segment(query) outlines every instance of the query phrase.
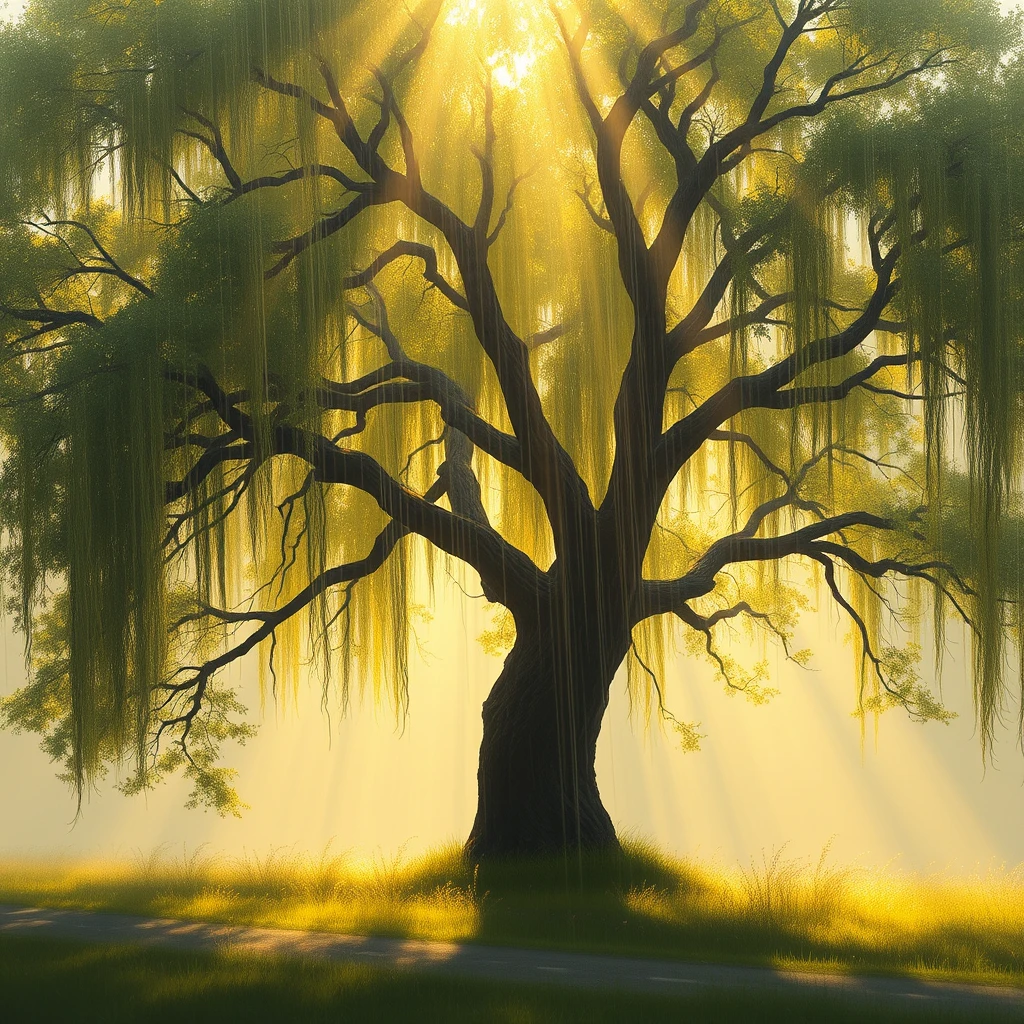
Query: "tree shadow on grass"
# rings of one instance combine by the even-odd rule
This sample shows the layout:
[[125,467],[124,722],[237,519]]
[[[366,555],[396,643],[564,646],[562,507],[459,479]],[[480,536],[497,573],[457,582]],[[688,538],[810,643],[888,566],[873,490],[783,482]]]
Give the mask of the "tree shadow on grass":
[[481,914],[475,940],[523,946],[554,945],[582,950],[688,960],[920,976],[942,979],[1024,985],[1024,882],[1016,872],[969,880],[944,877],[925,878],[853,870],[829,865],[827,846],[816,865],[786,858],[781,849],[737,873],[666,857],[650,843],[627,838],[620,852],[572,859],[482,865],[471,882]]
[[474,864],[454,845],[408,863],[401,856],[361,865],[327,847],[318,857],[302,857],[286,850],[230,862],[199,855],[140,859],[135,865],[87,868],[56,864],[0,865],[0,902],[110,910],[136,914],[408,938],[482,942],[495,945],[556,948],[667,959],[930,976],[956,980],[1024,984],[1024,880],[1013,873],[966,881],[946,878],[920,879],[830,867],[824,855],[816,866],[790,860],[780,850],[741,873],[669,858],[650,843],[627,837],[621,851],[609,854]]

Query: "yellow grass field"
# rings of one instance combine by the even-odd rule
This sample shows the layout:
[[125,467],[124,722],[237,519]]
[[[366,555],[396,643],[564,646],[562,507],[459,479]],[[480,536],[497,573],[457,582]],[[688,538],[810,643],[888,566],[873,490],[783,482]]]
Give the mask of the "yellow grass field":
[[825,850],[817,864],[791,860],[781,850],[743,868],[727,869],[708,863],[667,858],[647,843],[633,839],[618,857],[474,866],[454,846],[406,863],[400,858],[360,863],[328,849],[316,858],[283,851],[231,860],[200,851],[176,856],[166,849],[125,863],[30,860],[0,860],[0,902],[113,911],[302,929],[582,950],[823,970],[897,974],[962,981],[1024,985],[1024,870],[995,870],[976,876],[919,875],[833,866]]

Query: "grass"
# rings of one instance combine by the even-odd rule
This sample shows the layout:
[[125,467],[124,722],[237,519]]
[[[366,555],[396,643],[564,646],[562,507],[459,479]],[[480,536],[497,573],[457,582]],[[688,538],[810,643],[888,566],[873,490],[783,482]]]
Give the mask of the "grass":
[[787,860],[781,852],[733,872],[701,862],[669,859],[650,845],[634,840],[616,857],[472,866],[453,847],[406,864],[400,859],[361,865],[326,851],[317,859],[282,853],[231,860],[195,854],[174,859],[161,853],[129,864],[20,861],[0,862],[0,902],[79,908],[318,930],[567,949],[691,960],[772,965],[800,969],[907,975],[927,978],[1024,986],[1024,873],[1004,870],[977,877],[918,876],[879,871],[859,871],[831,866],[825,854],[816,865]]
[[718,1024],[758,1022],[920,1022],[924,1024],[976,1024],[1007,1019],[1005,1010],[958,1012],[943,1008],[905,1006],[896,1011],[835,996],[714,991],[673,998],[573,991],[553,986],[506,985],[386,971],[355,965],[231,955],[204,955],[152,949],[0,937],[0,990],[3,994],[3,1019],[10,1022],[57,1020],[119,1024],[144,1020],[149,1024],[244,1021],[333,1022],[493,1022],[497,1024],[601,1024],[633,1020],[650,1024],[709,1021]]

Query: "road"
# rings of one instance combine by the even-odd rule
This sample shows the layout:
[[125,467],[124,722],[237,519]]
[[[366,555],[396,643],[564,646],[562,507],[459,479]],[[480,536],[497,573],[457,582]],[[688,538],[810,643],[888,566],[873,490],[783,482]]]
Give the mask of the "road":
[[766,991],[846,995],[892,1005],[928,1004],[949,1009],[1004,1011],[1013,1018],[1024,1022],[1024,990],[896,978],[813,973],[757,967],[732,966],[478,945],[394,939],[151,918],[81,911],[28,908],[0,904],[0,935],[72,939],[78,941],[144,945],[198,951],[230,951],[293,957],[312,957],[337,961],[372,963],[384,968],[417,970],[516,983],[550,982],[590,989],[610,988],[657,994],[683,994],[699,986]]

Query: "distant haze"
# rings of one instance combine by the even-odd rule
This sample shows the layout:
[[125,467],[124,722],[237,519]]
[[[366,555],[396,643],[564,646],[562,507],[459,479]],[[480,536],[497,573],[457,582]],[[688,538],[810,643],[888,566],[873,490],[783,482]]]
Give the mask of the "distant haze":
[[[795,856],[815,856],[831,838],[837,861],[897,865],[914,870],[967,870],[1024,861],[1024,762],[1007,729],[997,749],[998,762],[983,772],[968,688],[955,662],[944,673],[944,699],[961,716],[950,725],[917,725],[895,710],[881,719],[876,738],[870,720],[862,749],[850,650],[838,637],[846,629],[824,615],[809,615],[798,641],[817,650],[810,672],[779,659],[772,667],[772,684],[782,692],[763,708],[726,694],[702,662],[681,658],[666,670],[666,698],[679,717],[700,722],[705,738],[701,752],[684,755],[670,734],[629,722],[624,683],[617,680],[599,749],[598,775],[603,797],[621,832],[636,830],[678,853],[701,854],[733,865],[784,845]],[[259,735],[245,748],[229,751],[229,762],[239,769],[239,791],[251,808],[238,820],[183,809],[187,789],[175,781],[144,797],[124,798],[108,784],[88,800],[76,825],[74,800],[32,737],[0,732],[0,851],[124,855],[166,844],[172,852],[208,843],[209,849],[234,854],[285,846],[318,853],[325,845],[365,857],[416,852],[467,835],[475,806],[476,754],[481,732],[480,705],[501,664],[485,654],[475,638],[490,624],[480,607],[449,584],[439,590],[434,620],[416,627],[427,660],[413,658],[410,715],[401,732],[388,711],[355,702],[346,719],[321,715],[319,689],[312,681],[299,689],[300,710],[267,706]],[[5,630],[7,693],[24,680],[20,639]],[[253,665],[247,663],[243,696],[258,717],[260,699]]]

